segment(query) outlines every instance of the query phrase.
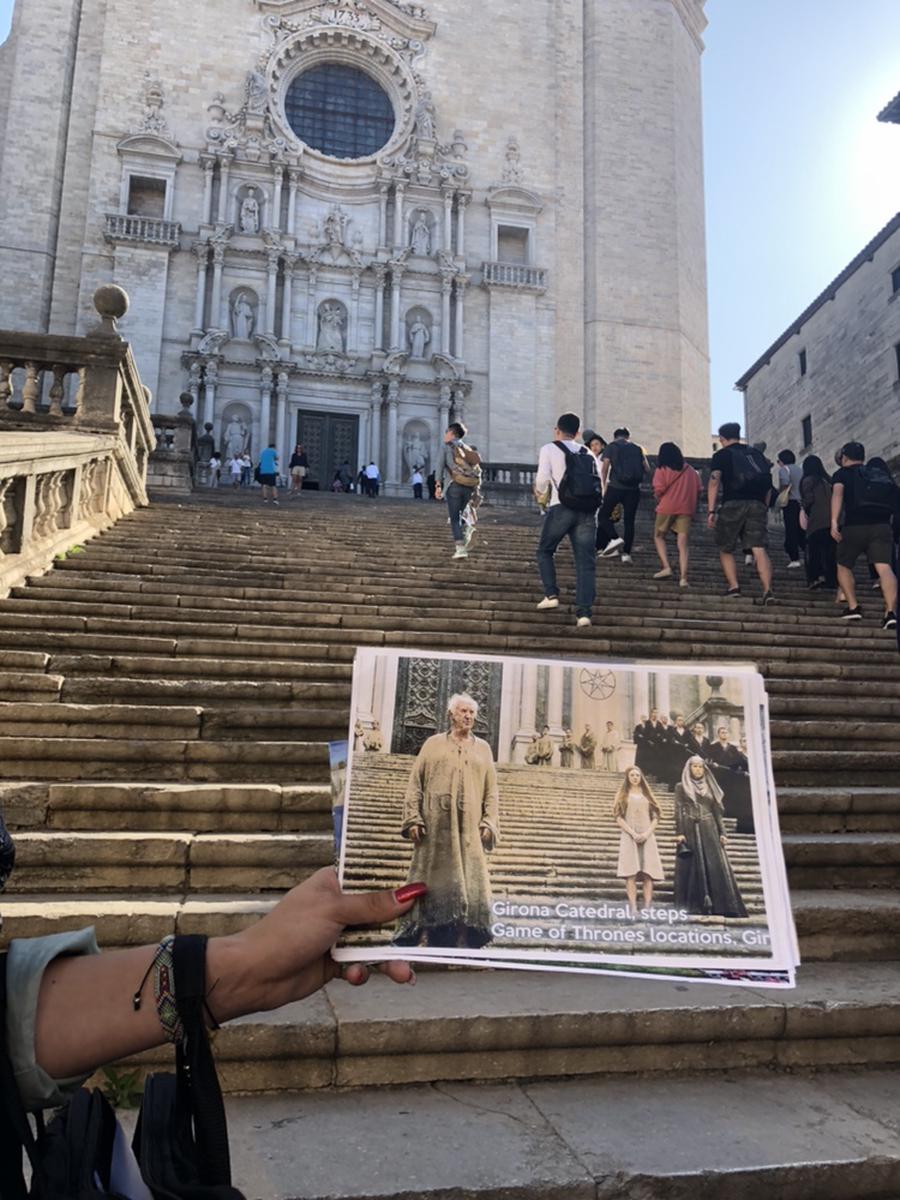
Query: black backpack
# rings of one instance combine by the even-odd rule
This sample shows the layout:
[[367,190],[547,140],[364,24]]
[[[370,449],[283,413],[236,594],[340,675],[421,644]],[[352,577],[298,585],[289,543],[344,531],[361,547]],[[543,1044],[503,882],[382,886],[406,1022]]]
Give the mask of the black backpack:
[[555,445],[562,450],[565,456],[565,470],[558,486],[559,501],[565,507],[577,512],[595,513],[602,503],[602,492],[600,480],[593,455],[583,446],[575,453],[561,442],[557,441]]
[[768,462],[759,450],[742,444],[730,446],[732,466],[730,485],[732,489],[742,491],[757,491],[762,499],[772,486],[771,479],[771,469]]
[[644,457],[643,452],[639,446],[629,442],[619,443],[619,449],[614,467],[615,477],[619,486],[631,488],[639,487],[644,477]]
[[900,491],[889,473],[879,465],[870,464],[858,467],[855,496],[856,505],[882,508],[894,513],[898,506],[898,498]]

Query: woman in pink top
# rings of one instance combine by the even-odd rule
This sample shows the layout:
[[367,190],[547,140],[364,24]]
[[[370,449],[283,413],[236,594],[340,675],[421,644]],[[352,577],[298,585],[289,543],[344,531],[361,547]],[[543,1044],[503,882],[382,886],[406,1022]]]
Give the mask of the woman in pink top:
[[670,578],[673,573],[669,562],[665,538],[668,532],[675,530],[679,556],[681,589],[688,586],[687,573],[689,553],[688,546],[692,519],[697,510],[701,481],[696,469],[685,463],[680,447],[667,441],[660,446],[652,482],[657,502],[654,539],[662,567],[652,578],[657,579]]

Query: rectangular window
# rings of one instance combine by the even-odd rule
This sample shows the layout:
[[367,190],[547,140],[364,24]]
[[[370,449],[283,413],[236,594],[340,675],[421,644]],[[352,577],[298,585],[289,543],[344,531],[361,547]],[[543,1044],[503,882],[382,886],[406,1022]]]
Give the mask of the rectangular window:
[[805,376],[807,372],[807,353],[805,349],[802,349],[799,353],[799,370],[800,376]]
[[802,442],[804,449],[812,446],[812,418],[810,414],[802,419]]
[[898,380],[900,380],[900,341],[894,345]]
[[505,263],[526,265],[530,262],[529,251],[529,230],[526,228],[506,226],[499,226],[497,232],[498,261]]
[[143,216],[157,218],[163,218],[165,214],[166,192],[167,185],[165,180],[151,177],[131,176],[129,180],[128,207],[128,215]]
[[900,292],[900,267],[893,270],[891,275],[892,293],[893,294]]

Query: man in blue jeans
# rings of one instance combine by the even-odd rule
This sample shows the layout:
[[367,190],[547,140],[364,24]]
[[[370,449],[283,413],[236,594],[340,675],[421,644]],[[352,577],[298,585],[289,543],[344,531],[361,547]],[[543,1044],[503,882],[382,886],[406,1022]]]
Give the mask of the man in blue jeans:
[[596,586],[595,540],[596,512],[581,512],[563,505],[559,498],[559,486],[566,469],[567,456],[555,442],[561,442],[573,453],[588,453],[580,442],[576,441],[580,425],[580,417],[569,412],[559,417],[554,433],[554,440],[541,447],[534,487],[535,496],[546,509],[537,555],[544,596],[536,607],[542,611],[559,608],[559,592],[555,569],[554,556],[559,543],[568,535],[573,551],[576,575],[576,626],[583,629],[590,626]]
[[465,531],[462,524],[462,514],[473,499],[477,505],[477,494],[481,478],[480,461],[477,454],[464,440],[468,429],[459,421],[450,423],[444,435],[444,455],[435,495],[436,499],[446,499],[452,534],[455,546],[454,559],[468,558],[470,525]]

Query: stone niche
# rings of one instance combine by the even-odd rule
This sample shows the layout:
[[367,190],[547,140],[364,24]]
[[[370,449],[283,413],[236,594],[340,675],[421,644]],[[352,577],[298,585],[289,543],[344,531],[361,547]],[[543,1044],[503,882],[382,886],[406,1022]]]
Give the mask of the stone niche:
[[429,310],[423,306],[418,305],[408,310],[406,317],[406,349],[412,359],[425,360],[430,358],[433,350],[433,317]]
[[427,421],[421,418],[415,418],[406,423],[402,436],[402,460],[403,480],[407,482],[417,467],[424,476],[428,475],[433,465],[431,461],[431,449],[432,431]]
[[250,342],[259,331],[259,298],[254,289],[241,284],[233,289],[229,298],[229,326],[232,338],[239,341]]
[[224,408],[221,421],[220,452],[225,463],[236,455],[244,453],[252,453],[252,417],[248,407],[240,403],[231,403]]
[[267,197],[263,188],[254,183],[243,183],[235,190],[233,206],[235,233],[241,236],[257,236],[266,227],[265,220],[267,204]]

